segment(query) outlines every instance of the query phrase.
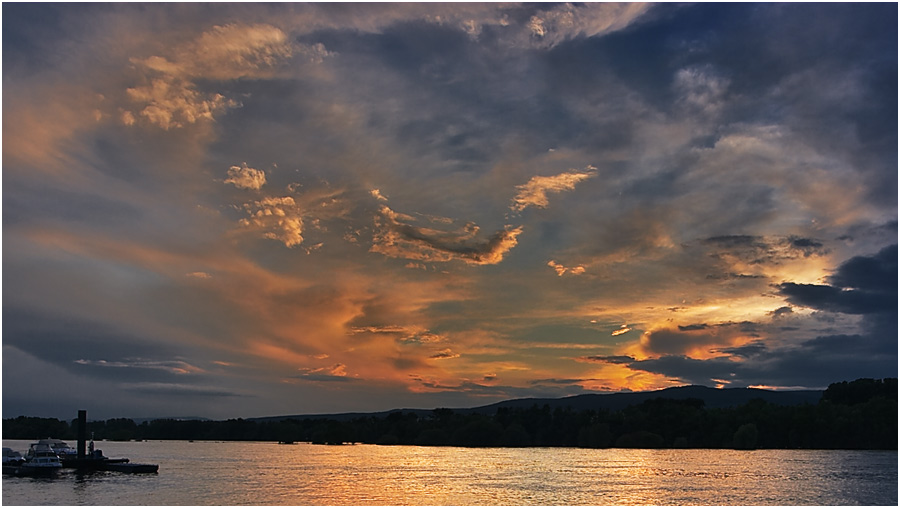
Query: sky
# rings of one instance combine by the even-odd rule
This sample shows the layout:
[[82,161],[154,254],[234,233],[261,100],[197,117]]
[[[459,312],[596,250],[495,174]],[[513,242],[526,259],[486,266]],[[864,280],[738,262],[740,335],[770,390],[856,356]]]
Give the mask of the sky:
[[217,419],[416,408],[472,407],[512,398],[652,390],[691,384],[728,388],[823,389],[833,382],[897,376],[898,6],[894,3],[577,4],[417,3],[395,4],[140,4],[3,4],[2,270],[2,417],[23,415],[72,419],[81,408],[92,418],[197,416]]

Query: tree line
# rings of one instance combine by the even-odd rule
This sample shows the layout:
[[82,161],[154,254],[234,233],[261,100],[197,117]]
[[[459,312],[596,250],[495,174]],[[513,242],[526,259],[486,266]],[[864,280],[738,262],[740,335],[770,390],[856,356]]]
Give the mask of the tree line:
[[[689,448],[784,449],[897,449],[898,423],[897,378],[867,379],[831,384],[817,404],[782,406],[756,399],[740,406],[725,408],[707,408],[701,399],[653,399],[615,411],[603,409],[579,410],[535,405],[529,408],[499,408],[492,415],[437,409],[425,414],[399,411],[383,416],[360,416],[348,421],[325,418],[297,418],[274,421],[231,419],[222,421],[158,419],[141,423],[125,418],[88,422],[88,434],[99,440],[201,440],[305,442],[325,444],[365,443],[369,444],[484,447]],[[50,437],[74,440],[76,421],[67,422],[49,418],[19,417],[3,420],[3,438],[8,439],[34,439]]]

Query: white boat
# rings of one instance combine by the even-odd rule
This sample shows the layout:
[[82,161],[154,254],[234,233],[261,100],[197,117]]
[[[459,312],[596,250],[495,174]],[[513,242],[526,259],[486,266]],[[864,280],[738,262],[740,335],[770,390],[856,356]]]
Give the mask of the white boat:
[[48,443],[33,443],[25,455],[25,460],[18,468],[20,474],[50,474],[54,473],[62,468],[62,464],[59,457]]
[[77,450],[69,445],[65,442],[58,439],[48,438],[39,440],[36,444],[49,446],[58,456],[62,460],[77,458]]

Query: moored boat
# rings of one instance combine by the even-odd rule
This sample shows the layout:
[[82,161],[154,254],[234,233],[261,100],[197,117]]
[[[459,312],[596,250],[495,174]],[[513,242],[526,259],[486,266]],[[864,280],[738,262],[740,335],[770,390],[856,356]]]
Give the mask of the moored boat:
[[2,458],[2,462],[3,466],[16,466],[22,464],[25,460],[21,453],[12,449],[7,447],[3,447]]
[[10,448],[5,447],[3,448],[2,463],[2,470],[3,474],[17,474],[19,467],[23,464],[25,460],[21,453]]
[[37,444],[46,444],[52,449],[63,462],[68,459],[77,457],[77,450],[65,442],[59,439],[49,438],[39,440]]
[[62,469],[62,464],[58,456],[48,444],[44,443],[34,443],[30,447],[26,454],[23,462],[17,466],[11,466],[11,469],[4,468],[4,472],[9,472],[18,475],[52,475]]

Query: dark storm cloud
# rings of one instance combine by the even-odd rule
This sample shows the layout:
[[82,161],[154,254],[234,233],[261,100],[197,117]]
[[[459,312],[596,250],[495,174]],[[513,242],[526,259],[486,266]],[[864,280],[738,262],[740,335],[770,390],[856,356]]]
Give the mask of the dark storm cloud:
[[184,382],[185,378],[202,379],[201,369],[178,357],[176,351],[167,351],[152,340],[116,330],[102,324],[81,319],[64,317],[5,306],[3,310],[3,329],[4,345],[11,346],[73,374],[86,375],[94,378],[127,383],[150,382]]
[[897,293],[898,270],[897,265],[897,244],[883,249],[874,256],[856,256],[842,264],[829,279],[830,285],[783,283],[778,286],[779,292],[793,304],[831,312],[858,314],[896,313],[898,304]]
[[774,317],[779,317],[787,315],[794,313],[790,306],[782,306],[769,313]]
[[22,309],[6,305],[3,309],[3,328],[4,344],[9,344],[40,358],[63,366],[84,358],[87,354],[116,359],[131,356],[143,356],[156,350],[156,346],[147,345],[142,346],[140,340],[127,334],[118,332],[105,325],[76,318],[64,317],[43,312]]
[[[758,342],[735,348],[724,348],[716,351],[729,355],[708,359],[696,359],[681,355],[664,355],[658,358],[642,360],[626,357],[590,356],[581,358],[580,361],[624,365],[630,369],[663,375],[690,384],[715,385],[723,381],[731,387],[741,387],[757,385],[824,387],[838,380],[851,380],[863,377],[895,377],[897,361],[896,348],[896,336],[887,340],[874,336],[854,335],[821,336],[795,347],[771,348]],[[885,350],[885,345],[894,343],[894,351]]]
[[718,348],[713,350],[713,352],[722,353],[733,356],[745,358],[750,358],[757,357],[768,352],[768,347],[763,341],[756,341],[742,346],[725,348]]
[[658,358],[639,360],[626,356],[587,356],[579,358],[579,361],[590,363],[607,363],[626,366],[630,369],[666,375],[677,379],[688,384],[715,385],[721,380],[733,382],[739,380],[738,373],[742,368],[740,364],[725,358],[716,358],[704,360],[700,360],[681,355],[665,355]]
[[874,256],[855,256],[841,265],[835,274],[828,279],[833,285],[845,288],[878,292],[896,292],[897,286],[898,264],[898,248],[896,244],[883,249]]
[[699,329],[692,329],[688,332],[668,329],[653,330],[646,334],[644,345],[647,350],[660,354],[665,354],[680,353],[697,346],[701,346],[714,343],[716,340],[714,333],[692,333],[698,330],[704,330],[704,327]]
[[897,307],[896,294],[892,297],[881,292],[877,292],[857,290],[845,290],[839,287],[824,285],[788,283],[783,283],[778,286],[780,294],[784,295],[790,303],[800,306],[816,308],[820,310],[853,314],[864,314],[885,312]]

